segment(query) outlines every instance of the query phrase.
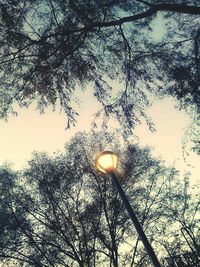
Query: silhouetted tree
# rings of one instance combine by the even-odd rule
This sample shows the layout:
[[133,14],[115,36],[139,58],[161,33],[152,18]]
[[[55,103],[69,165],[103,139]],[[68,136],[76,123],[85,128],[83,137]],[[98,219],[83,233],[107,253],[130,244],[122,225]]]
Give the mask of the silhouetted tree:
[[[168,253],[170,258],[175,258],[179,259],[185,255],[185,258],[191,257],[192,261],[190,260],[192,266],[198,267],[200,262],[199,231],[200,231],[199,224],[200,201],[199,194],[199,187],[198,185],[191,187],[189,184],[189,180],[190,176],[186,174],[183,180],[176,179],[174,180],[169,179],[168,183],[166,187],[166,196],[163,202],[163,216],[167,218],[165,222],[165,227],[161,227],[162,231],[162,235],[159,236],[158,242],[163,245]],[[183,265],[186,266],[191,266],[189,265]]]
[[[41,111],[48,105],[56,106],[56,101],[59,100],[68,117],[68,126],[75,124],[77,112],[73,106],[72,99],[77,86],[85,87],[89,83],[94,84],[94,94],[103,106],[102,114],[106,116],[113,115],[122,123],[131,128],[138,122],[140,115],[145,116],[145,109],[149,104],[149,92],[162,96],[168,94],[172,95],[179,99],[182,106],[194,106],[199,113],[200,100],[199,93],[200,68],[199,61],[199,45],[200,35],[199,22],[200,8],[196,0],[181,1],[131,0],[88,1],[54,0],[32,1],[18,0],[1,1],[0,8],[0,60],[1,78],[0,95],[1,117],[6,118],[8,114],[14,112],[14,106],[16,102],[22,106],[27,106],[36,98],[38,102],[38,107]],[[151,22],[159,11],[166,25],[166,33],[162,40],[157,43],[153,40]],[[109,81],[114,79],[121,82],[121,88],[118,93],[113,94]]]
[[[120,144],[119,140],[113,141],[115,136],[104,133],[87,135],[80,132],[68,143],[64,154],[55,154],[53,158],[37,152],[29,163],[29,167],[21,174],[16,175],[6,169],[1,175],[1,181],[7,181],[10,176],[16,185],[10,184],[4,192],[9,192],[9,196],[1,201],[4,212],[8,218],[1,226],[1,237],[0,257],[2,262],[10,264],[15,260],[15,266],[20,266],[21,261],[24,266],[97,266],[101,265],[110,266],[149,266],[150,264],[148,256],[144,249],[117,193],[113,187],[109,175],[103,175],[94,170],[94,158],[96,153],[109,148],[117,152],[120,156],[120,161],[118,173],[118,177],[150,241],[164,264],[164,257],[169,255],[175,245],[170,239],[170,235],[173,235],[175,230],[180,231],[175,222],[182,216],[182,205],[176,207],[177,203],[183,203],[184,192],[175,184],[177,173],[174,169],[167,169],[162,162],[153,158],[148,148],[141,149],[134,145],[129,144],[125,149]],[[164,238],[169,238],[169,247],[167,252],[165,247]],[[185,205],[185,214],[191,210],[189,203]],[[194,236],[197,243],[196,232],[190,233]],[[172,206],[176,211],[176,217],[172,211]],[[191,241],[194,251],[196,249]],[[190,218],[195,213],[190,213]],[[4,242],[5,237],[8,242]]]
[[[25,228],[26,222],[26,211],[20,203],[15,200],[14,196],[16,193],[17,188],[19,184],[20,180],[17,173],[13,172],[8,165],[5,165],[0,168],[0,258],[4,259],[10,263],[19,263],[20,261],[30,263],[35,262],[30,260],[28,256],[24,255],[23,250],[23,246],[22,233],[21,229]],[[17,250],[20,245],[20,251]],[[18,194],[18,198],[20,198],[20,194]],[[18,251],[18,253],[14,252]]]

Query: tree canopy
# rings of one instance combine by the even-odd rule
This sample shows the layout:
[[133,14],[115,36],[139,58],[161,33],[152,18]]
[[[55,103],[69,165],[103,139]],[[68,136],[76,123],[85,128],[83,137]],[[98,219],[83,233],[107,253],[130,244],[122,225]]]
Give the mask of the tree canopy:
[[[88,86],[93,86],[93,94],[103,107],[96,115],[107,119],[113,116],[126,130],[133,129],[142,116],[152,126],[144,110],[151,104],[152,97],[172,96],[177,99],[181,108],[195,111],[197,115],[195,123],[198,129],[200,114],[200,6],[196,0],[159,1],[155,0],[39,0],[2,0],[0,4],[0,117],[5,119],[11,114],[16,114],[17,106],[27,107],[36,100],[39,110],[43,111],[49,105],[55,108],[58,102],[66,114],[68,121],[68,127],[75,125],[78,114],[73,102],[77,89],[87,90]],[[5,264],[44,267],[71,266],[87,267],[103,265],[116,267],[121,266],[149,266],[149,260],[116,191],[107,177],[95,171],[93,155],[106,148],[108,143],[121,156],[118,177],[139,219],[163,266],[167,266],[167,259],[172,259],[184,254],[191,256],[189,261],[198,266],[199,258],[199,202],[198,195],[190,192],[188,174],[180,181],[179,173],[173,168],[168,168],[159,160],[152,157],[150,149],[127,143],[126,147],[121,146],[118,139],[114,142],[113,136],[105,132],[91,135],[80,133],[67,144],[64,153],[50,157],[44,153],[35,153],[27,168],[20,172],[14,172],[7,166],[0,167],[0,263]],[[165,25],[164,33],[157,41],[154,35],[157,25],[151,26],[159,13],[161,22]],[[194,150],[200,155],[199,138],[195,131],[192,135],[196,144]],[[116,81],[118,89],[113,88],[113,81]]]
[[[9,168],[2,167],[0,174],[1,195],[0,204],[1,211],[0,238],[0,259],[2,263],[26,266],[77,266],[81,267],[102,266],[135,266],[140,267],[150,266],[149,259],[118,195],[113,187],[108,175],[99,174],[94,168],[94,160],[93,155],[100,150],[107,147],[108,141],[114,150],[121,155],[118,176],[127,196],[159,258],[163,266],[168,266],[165,258],[171,258],[187,252],[192,253],[194,262],[198,265],[199,259],[199,200],[197,196],[189,192],[188,176],[184,178],[184,182],[180,183],[177,171],[173,168],[166,168],[161,161],[152,157],[149,148],[140,148],[135,145],[121,146],[119,141],[115,144],[112,140],[114,135],[97,134],[87,135],[80,133],[68,143],[64,154],[55,154],[53,158],[43,153],[36,153],[25,170],[19,174],[13,173]],[[3,220],[6,215],[9,220]]]
[[[73,106],[73,96],[77,87],[85,88],[88,84],[92,84],[94,88],[93,93],[103,106],[102,113],[106,117],[112,115],[131,129],[138,121],[140,116],[145,116],[145,109],[150,104],[149,93],[158,96],[172,95],[179,100],[181,107],[192,107],[199,113],[200,100],[199,87],[200,74],[199,55],[200,30],[199,25],[200,8],[196,0],[180,1],[134,0],[84,1],[58,0],[28,1],[2,0],[0,6],[0,107],[0,116],[5,119],[10,113],[15,112],[16,102],[21,106],[28,106],[35,98],[38,103],[38,108],[42,110],[49,105],[55,106],[59,101],[68,118],[68,127],[76,122],[77,111]],[[159,11],[166,26],[166,31],[163,37],[159,42],[155,42],[152,36],[152,28],[151,23],[155,18]],[[116,80],[121,82],[120,89],[117,93],[110,85],[109,80]]]

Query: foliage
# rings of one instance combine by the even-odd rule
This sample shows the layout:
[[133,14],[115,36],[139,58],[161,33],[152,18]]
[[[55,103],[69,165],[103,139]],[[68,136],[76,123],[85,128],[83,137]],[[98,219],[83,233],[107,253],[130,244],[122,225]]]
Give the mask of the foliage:
[[[1,242],[0,253],[1,261],[9,264],[12,260],[16,260],[15,267],[21,262],[26,266],[100,266],[150,266],[149,259],[126,212],[108,176],[97,173],[94,167],[94,155],[98,152],[109,148],[121,155],[118,174],[118,178],[151,243],[164,266],[166,265],[164,257],[189,250],[188,243],[194,251],[198,251],[194,244],[199,244],[198,235],[199,226],[198,209],[199,202],[197,198],[193,199],[188,190],[188,181],[182,186],[178,178],[177,170],[165,168],[161,161],[154,159],[151,155],[149,148],[140,148],[135,145],[130,144],[125,148],[121,147],[119,141],[115,136],[104,133],[87,135],[79,132],[66,146],[65,154],[55,154],[53,158],[45,154],[35,154],[29,163],[29,167],[20,175],[21,179],[13,189],[11,184],[6,192],[11,192],[4,206],[8,211],[10,220],[1,226],[3,232],[7,231],[8,235],[13,241],[9,243]],[[8,171],[1,173],[1,181],[6,181]],[[183,226],[186,231],[189,236],[185,240],[181,232]],[[15,236],[12,235],[12,217],[15,228]]]
[[[1,80],[0,95],[1,117],[6,118],[10,112],[15,113],[14,106],[17,102],[21,106],[27,106],[36,98],[38,102],[38,107],[41,111],[48,105],[55,106],[58,100],[66,113],[68,120],[68,127],[76,122],[77,111],[73,107],[73,96],[78,85],[84,87],[90,83],[94,84],[94,94],[103,106],[102,114],[106,117],[113,115],[124,125],[131,129],[138,122],[140,115],[145,116],[145,108],[150,104],[149,93],[153,93],[162,96],[168,94],[172,95],[179,99],[182,106],[194,106],[199,113],[199,93],[199,21],[200,9],[197,5],[197,1],[175,1],[171,2],[152,0],[147,1],[137,0],[82,1],[60,0],[27,1],[3,0],[0,5],[0,74]],[[156,42],[153,37],[151,23],[159,11],[161,13],[166,25],[166,32],[162,40]],[[110,79],[121,82],[121,89],[117,94],[108,84]]]
[[188,126],[185,131],[185,136],[183,142],[184,157],[186,160],[189,155],[190,157],[190,152],[192,151],[196,153],[198,155],[200,155],[200,138],[199,140],[200,134],[200,116],[196,114],[193,114],[193,117],[190,124]]
[[[21,228],[23,228],[26,222],[25,217],[26,212],[21,205],[14,200],[14,195],[16,194],[17,184],[19,180],[17,173],[14,173],[8,165],[5,165],[0,168],[0,258],[6,258],[4,259],[10,258],[6,251],[15,251],[21,243]],[[19,259],[13,255],[12,255],[11,257],[14,261]],[[26,259],[23,260],[26,261]]]

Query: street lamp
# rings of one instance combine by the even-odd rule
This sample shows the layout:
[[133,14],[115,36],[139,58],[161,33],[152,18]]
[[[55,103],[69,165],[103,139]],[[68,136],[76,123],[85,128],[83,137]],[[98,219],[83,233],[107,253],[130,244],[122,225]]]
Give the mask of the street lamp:
[[149,242],[139,222],[129,202],[123,190],[120,185],[116,176],[115,173],[114,173],[117,167],[118,160],[118,156],[114,153],[110,151],[105,151],[96,156],[95,164],[97,169],[98,170],[103,173],[107,173],[111,174],[113,183],[117,190],[125,206],[134,225],[140,238],[141,239],[146,250],[151,260],[153,265],[156,267],[161,267],[161,266],[150,243]]
[[105,173],[113,173],[117,167],[118,160],[118,156],[114,153],[110,151],[105,151],[97,155],[95,163],[97,169],[102,172]]

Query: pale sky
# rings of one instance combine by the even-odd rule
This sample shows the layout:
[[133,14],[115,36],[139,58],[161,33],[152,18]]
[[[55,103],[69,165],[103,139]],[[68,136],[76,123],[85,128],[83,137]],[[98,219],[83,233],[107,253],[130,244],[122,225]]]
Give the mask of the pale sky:
[[[99,109],[98,103],[90,93],[82,92],[80,96],[83,100],[80,110],[80,116],[78,119],[77,126],[69,130],[66,130],[66,121],[65,114],[54,111],[48,110],[42,115],[32,107],[28,109],[20,109],[18,117],[11,117],[8,122],[0,121],[0,165],[7,161],[14,163],[13,168],[18,169],[25,167],[26,163],[31,157],[32,151],[41,151],[51,153],[58,151],[63,151],[65,143],[78,131],[89,131],[91,122],[93,118],[92,114]],[[152,118],[155,124],[156,129],[156,133],[151,133],[145,124],[137,126],[134,133],[140,138],[139,143],[143,146],[148,145],[153,147],[153,155],[160,156],[165,160],[167,164],[175,164],[176,167],[187,171],[192,171],[193,176],[192,181],[197,181],[200,171],[199,156],[193,152],[184,162],[182,142],[186,128],[190,122],[189,116],[182,111],[177,111],[174,107],[173,99],[169,98],[164,100],[155,102],[153,106],[149,108],[148,113]]]
[[139,136],[139,143],[143,145],[147,145],[153,147],[153,156],[160,157],[165,160],[167,165],[174,165],[178,169],[184,172],[190,171],[192,174],[192,183],[196,183],[200,178],[199,173],[200,175],[200,156],[195,153],[191,151],[186,151],[191,153],[188,154],[190,155],[186,155],[183,146],[185,139],[185,132],[190,125],[192,119],[183,111],[177,110],[175,107],[175,102],[172,98],[168,98],[163,100],[157,101],[149,108],[148,113],[151,117],[155,124],[156,132],[152,133],[148,130],[146,125],[144,123],[140,126],[136,127],[135,134]]

